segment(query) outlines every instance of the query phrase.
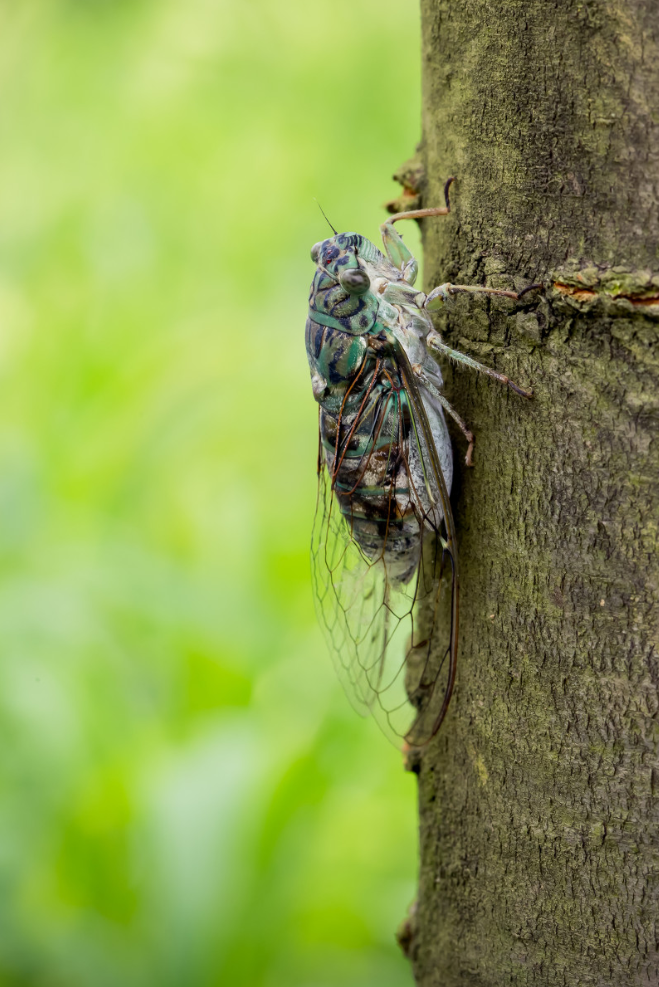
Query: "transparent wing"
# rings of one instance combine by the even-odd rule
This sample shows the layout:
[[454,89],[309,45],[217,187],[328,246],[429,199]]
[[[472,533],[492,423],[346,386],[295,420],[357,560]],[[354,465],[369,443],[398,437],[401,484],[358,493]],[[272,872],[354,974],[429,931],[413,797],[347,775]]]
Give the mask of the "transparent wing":
[[[372,713],[387,736],[396,744],[423,745],[436,733],[445,714],[453,687],[457,652],[458,580],[455,535],[448,495],[422,401],[403,352],[398,356],[412,419],[405,506],[416,521],[415,564],[411,572],[402,574],[386,549],[388,535],[385,523],[380,551],[365,551],[353,536],[354,524],[343,497],[343,514],[324,458],[320,460],[318,500],[312,540],[312,571],[317,613],[340,679],[355,709],[362,715]],[[396,501],[392,492],[390,508],[392,517]]]

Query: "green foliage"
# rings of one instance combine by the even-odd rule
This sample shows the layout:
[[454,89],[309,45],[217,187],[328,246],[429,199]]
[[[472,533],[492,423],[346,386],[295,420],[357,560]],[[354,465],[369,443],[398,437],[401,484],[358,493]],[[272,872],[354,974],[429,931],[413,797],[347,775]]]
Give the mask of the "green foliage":
[[321,6],[301,0],[104,0],[28,0],[0,7],[0,74],[2,85],[0,180],[0,621],[2,626],[0,800],[0,984],[54,987],[161,985],[256,987],[398,987],[412,982],[392,935],[414,892],[414,784],[375,727],[354,717],[338,687],[314,621],[307,547],[315,501],[316,419],[303,343],[311,245],[327,232],[312,196],[317,195],[334,224],[376,238],[382,202],[397,191],[388,178],[418,138],[418,27],[415,1],[363,0]]

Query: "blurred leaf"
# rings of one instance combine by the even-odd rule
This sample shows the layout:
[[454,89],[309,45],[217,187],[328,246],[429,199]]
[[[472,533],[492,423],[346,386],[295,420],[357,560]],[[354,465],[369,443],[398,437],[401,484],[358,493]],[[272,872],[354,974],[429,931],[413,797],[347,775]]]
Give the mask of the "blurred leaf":
[[0,4],[0,405],[0,623],[4,648],[0,672],[0,925],[0,983],[25,987],[181,987],[315,987],[411,985],[411,975],[392,938],[412,895],[416,850],[413,783],[375,728],[354,718],[335,681],[316,626],[310,592],[308,545],[315,500],[316,420],[303,343],[312,244],[326,232],[314,195],[337,225],[377,238],[383,203],[395,190],[389,177],[415,146],[420,128],[417,0],[342,0],[330,6],[270,0],[27,0]]

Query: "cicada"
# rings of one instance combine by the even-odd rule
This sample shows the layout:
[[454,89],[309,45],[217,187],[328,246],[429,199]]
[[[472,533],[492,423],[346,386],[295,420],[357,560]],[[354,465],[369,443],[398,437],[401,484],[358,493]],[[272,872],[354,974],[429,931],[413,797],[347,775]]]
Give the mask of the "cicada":
[[314,245],[310,253],[316,267],[309,298],[306,343],[314,397],[319,406],[318,500],[312,540],[312,571],[318,615],[340,677],[353,704],[362,714],[373,712],[387,734],[412,746],[422,746],[437,732],[445,716],[454,687],[458,649],[459,585],[457,542],[450,501],[454,459],[444,413],[452,416],[468,442],[466,461],[470,466],[475,437],[442,394],[443,378],[436,357],[442,354],[499,380],[527,399],[532,393],[443,343],[430,315],[458,292],[520,297],[524,294],[477,286],[444,284],[425,294],[414,287],[419,265],[394,226],[397,221],[449,214],[449,178],[445,188],[445,206],[395,214],[380,227],[385,254],[358,233],[338,233]]

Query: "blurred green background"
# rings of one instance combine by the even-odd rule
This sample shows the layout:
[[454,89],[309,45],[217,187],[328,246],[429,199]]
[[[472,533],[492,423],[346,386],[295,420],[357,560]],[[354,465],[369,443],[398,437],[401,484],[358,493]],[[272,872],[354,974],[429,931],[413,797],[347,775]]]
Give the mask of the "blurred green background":
[[307,549],[315,501],[316,419],[303,343],[312,244],[329,232],[312,197],[317,196],[335,226],[377,237],[385,200],[398,193],[390,174],[412,152],[420,132],[419,30],[416,0],[108,0],[0,0],[0,550],[0,730],[0,984],[51,987],[161,985],[256,987],[409,987],[413,979],[392,935],[414,895],[416,864],[415,784],[374,724],[356,718],[341,692],[314,621]]

